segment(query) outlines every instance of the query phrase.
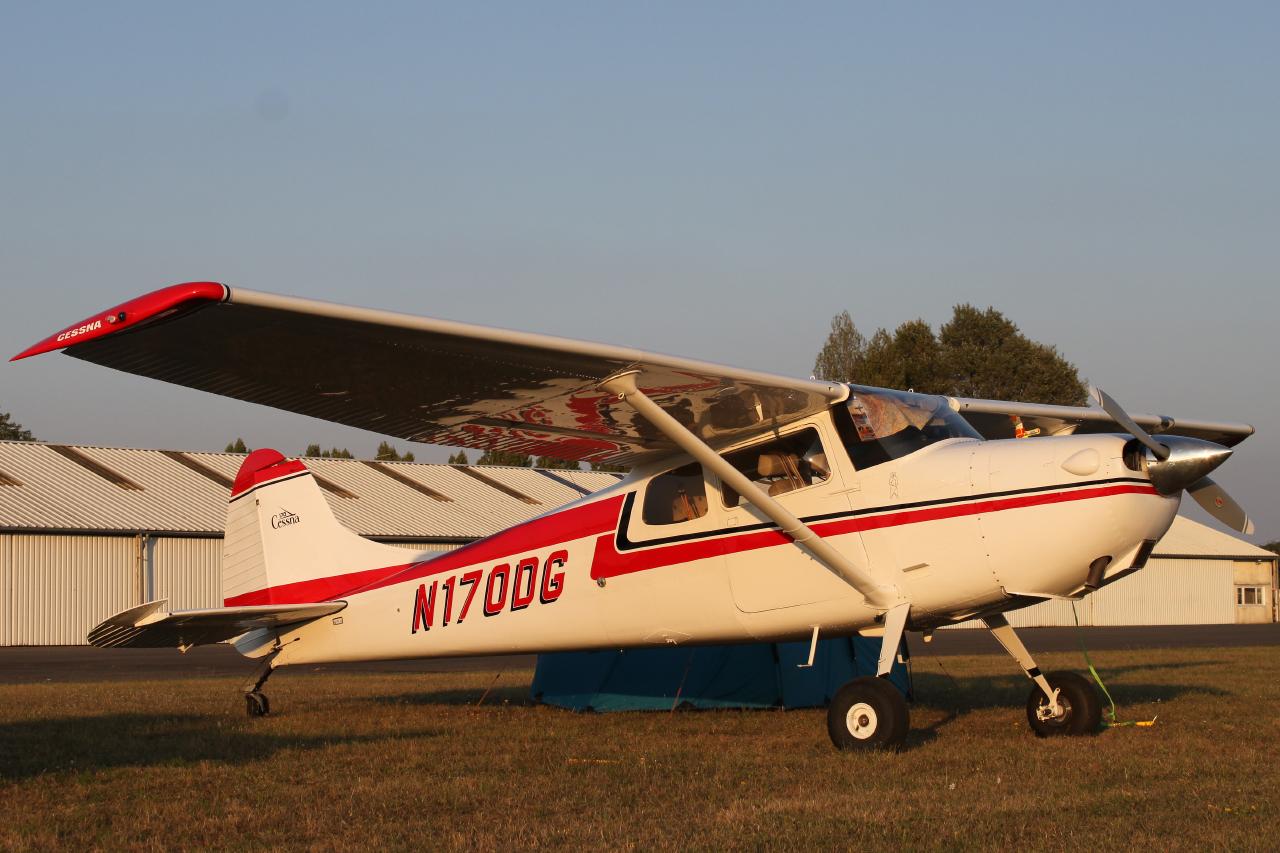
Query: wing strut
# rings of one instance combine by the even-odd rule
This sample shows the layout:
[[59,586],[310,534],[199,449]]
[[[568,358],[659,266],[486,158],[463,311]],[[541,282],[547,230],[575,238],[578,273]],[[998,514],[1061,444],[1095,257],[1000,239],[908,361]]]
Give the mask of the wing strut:
[[688,429],[637,388],[635,380],[638,370],[612,376],[599,384],[601,388],[619,397],[679,447],[711,471],[762,512],[793,540],[794,544],[811,554],[819,563],[858,591],[873,608],[887,611],[901,598],[895,588],[879,584],[867,571],[855,564],[762,490]]

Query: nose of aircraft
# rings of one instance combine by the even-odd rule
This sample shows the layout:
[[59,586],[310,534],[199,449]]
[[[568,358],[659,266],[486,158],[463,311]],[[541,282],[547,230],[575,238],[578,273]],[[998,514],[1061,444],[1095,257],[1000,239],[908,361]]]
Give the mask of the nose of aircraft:
[[1139,449],[1145,458],[1146,469],[1153,485],[1163,495],[1173,495],[1195,484],[1223,463],[1233,454],[1230,449],[1212,442],[1184,436],[1161,436],[1158,440],[1170,450],[1167,459],[1158,459],[1152,451],[1139,445]]

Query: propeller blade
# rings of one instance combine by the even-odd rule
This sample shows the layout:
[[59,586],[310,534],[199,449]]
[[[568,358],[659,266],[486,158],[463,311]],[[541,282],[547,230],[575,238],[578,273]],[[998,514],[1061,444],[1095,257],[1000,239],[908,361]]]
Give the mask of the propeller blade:
[[1158,460],[1164,460],[1168,458],[1170,452],[1168,448],[1158,442],[1135,422],[1130,417],[1120,405],[1100,388],[1095,385],[1092,390],[1101,408],[1119,425],[1152,451]]
[[[1217,520],[1229,528],[1248,534],[1254,533],[1255,527],[1245,511],[1211,477],[1203,476],[1185,489],[1201,507]],[[1114,421],[1149,449],[1161,463],[1169,458],[1171,452],[1169,447],[1157,441],[1134,421],[1117,402],[1096,385],[1091,390],[1099,405]],[[1225,448],[1216,448],[1225,459]],[[1223,460],[1219,458],[1209,467],[1215,467]],[[1215,449],[1215,445],[1208,445],[1210,449]]]
[[1206,475],[1186,489],[1200,506],[1216,519],[1228,527],[1248,535],[1255,532],[1254,524],[1243,509],[1214,481]]

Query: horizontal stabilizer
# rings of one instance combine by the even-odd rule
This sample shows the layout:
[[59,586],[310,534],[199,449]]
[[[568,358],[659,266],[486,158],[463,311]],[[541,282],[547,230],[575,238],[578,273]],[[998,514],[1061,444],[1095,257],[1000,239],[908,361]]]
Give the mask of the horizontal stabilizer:
[[114,615],[91,630],[87,638],[90,645],[101,647],[176,647],[181,649],[228,640],[255,629],[269,629],[308,621],[338,612],[346,607],[345,601],[317,603],[243,606],[170,612],[166,608],[167,600],[157,600],[131,608]]

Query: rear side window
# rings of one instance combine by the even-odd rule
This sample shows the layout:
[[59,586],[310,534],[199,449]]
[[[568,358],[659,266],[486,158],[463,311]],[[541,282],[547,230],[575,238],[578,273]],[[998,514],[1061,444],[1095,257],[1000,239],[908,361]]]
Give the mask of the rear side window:
[[707,511],[706,489],[701,465],[696,462],[660,475],[651,480],[646,490],[642,510],[643,521],[649,525],[668,525],[691,520],[704,516]]
[[[777,496],[826,481],[830,476],[830,468],[817,430],[809,428],[773,441],[727,455],[726,460],[745,476],[771,496]],[[738,507],[741,495],[727,485],[722,485],[725,507]]]

